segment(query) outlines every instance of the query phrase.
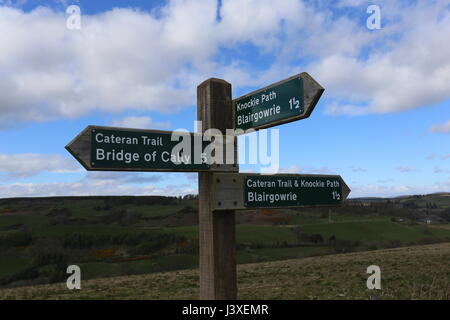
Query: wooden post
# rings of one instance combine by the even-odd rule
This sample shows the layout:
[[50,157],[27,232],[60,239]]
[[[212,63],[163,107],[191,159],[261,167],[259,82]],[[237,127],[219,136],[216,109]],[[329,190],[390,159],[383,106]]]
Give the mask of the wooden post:
[[[211,192],[213,185],[213,172],[198,172],[199,184],[199,244],[200,300],[235,300],[237,296],[236,262],[235,243],[235,210],[214,211],[211,199]],[[205,81],[197,87],[198,120],[202,122],[203,131],[212,128],[220,130],[225,134],[225,130],[233,128],[231,84],[223,80],[211,78]],[[235,160],[237,159],[235,147]]]

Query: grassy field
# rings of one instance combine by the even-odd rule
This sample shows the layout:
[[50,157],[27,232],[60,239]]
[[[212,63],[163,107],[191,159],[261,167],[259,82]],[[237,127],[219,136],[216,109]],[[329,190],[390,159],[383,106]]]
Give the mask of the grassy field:
[[[383,247],[381,243],[396,240],[402,245],[428,240],[450,240],[450,229],[445,225],[432,226],[418,225],[410,225],[392,222],[388,219],[376,219],[364,221],[352,221],[341,219],[330,223],[318,220],[314,223],[303,225],[304,231],[309,234],[321,234],[326,242],[329,237],[334,236],[341,240],[351,240],[369,244],[359,249],[355,246],[355,250],[365,250]],[[298,240],[290,226],[267,226],[237,225],[237,244],[244,247],[237,251],[237,263],[247,263],[300,258],[334,253],[333,248],[327,243],[310,247],[297,245]],[[116,224],[107,225],[59,226],[48,226],[45,221],[47,217],[16,216],[8,218],[9,224],[25,222],[32,228],[33,234],[50,239],[59,239],[65,236],[82,231],[84,235],[115,235],[144,233],[153,235],[160,234],[173,234],[186,237],[194,243],[198,242],[198,227],[194,226],[138,228],[120,226]],[[135,261],[116,262],[112,261],[94,261],[86,262],[68,261],[79,265],[83,268],[85,278],[90,279],[102,277],[126,275],[196,268],[198,264],[198,258],[197,253],[191,254],[176,254],[157,256],[151,256]],[[31,259],[26,257],[25,253],[17,251],[13,254],[4,252],[0,257],[3,261],[0,270],[0,278],[4,278],[24,269],[31,264]],[[377,242],[377,247],[370,246],[371,241]],[[111,246],[108,248],[115,248],[120,252],[123,248]],[[295,247],[276,247],[280,244]],[[86,252],[92,255],[93,249]]]
[[[183,199],[164,197],[68,197],[64,198],[46,198],[0,199],[0,287],[4,288],[54,282],[65,278],[65,266],[72,264],[80,265],[84,271],[84,279],[124,276],[196,268],[198,264],[198,235],[197,200],[192,197]],[[368,205],[364,202],[328,209],[316,208],[238,211],[236,217],[237,260],[239,264],[302,258],[323,255],[436,243],[445,241],[450,242],[450,211],[443,209],[450,206],[450,197],[445,195],[430,195],[378,202]],[[429,216],[434,222],[428,225],[423,220]],[[404,208],[401,203],[409,203]]]
[[9,259],[2,259],[5,260],[1,262],[0,274],[0,278],[14,273],[22,270],[26,268],[30,263],[30,259],[15,256],[11,256],[7,258]]
[[325,238],[327,238],[334,235],[339,239],[365,241],[375,241],[397,240],[403,242],[413,242],[422,240],[428,238],[441,238],[450,237],[450,233],[445,230],[437,228],[431,228],[421,225],[416,225],[412,226],[406,224],[394,223],[390,221],[375,221],[362,222],[358,221],[352,222],[342,222],[317,224],[303,226],[306,233],[316,233],[320,234]]
[[[388,219],[378,220],[357,221],[329,222],[318,222],[301,226],[307,234],[320,234],[326,239],[333,236],[343,240],[374,241],[393,240],[397,240],[403,243],[419,241],[428,238],[446,240],[450,240],[450,229],[446,228],[446,225],[433,226],[429,227],[424,225],[411,225],[392,222]],[[297,240],[294,233],[290,230],[289,226],[254,226],[238,225],[236,230],[237,236],[237,243],[245,243],[260,242],[265,244],[280,242],[295,243]],[[198,239],[198,226],[187,226],[181,227],[163,228],[164,232],[177,234],[192,239]]]
[[[172,255],[142,257],[142,259],[134,261],[110,262],[91,262],[77,263],[83,271],[83,277],[86,279],[93,279],[101,277],[116,277],[125,274],[138,274],[177,270],[196,268],[198,267],[198,254],[170,254]],[[237,263],[242,264],[255,262],[272,261],[321,255],[331,254],[332,250],[328,247],[324,246],[314,246],[310,247],[274,248],[251,249],[241,250],[237,250]],[[14,263],[10,263],[10,267],[12,273],[14,264],[21,263],[14,259]]]
[[[439,244],[372,251],[315,257],[301,259],[238,265],[238,299],[445,299],[450,299],[450,243]],[[106,278],[82,281],[82,290],[69,291],[63,283],[13,289],[0,289],[0,299],[196,299],[198,295],[198,271],[194,269],[180,271],[148,274],[136,276]],[[367,277],[366,270],[369,265],[378,265],[381,269],[381,290],[368,290],[366,286]]]
[[423,208],[426,207],[426,203],[429,202],[437,204],[439,207],[444,208],[448,208],[450,207],[449,203],[450,199],[450,194],[445,194],[447,195],[430,195],[420,198],[416,198],[412,199],[410,198],[404,199],[400,201],[402,203],[410,201],[414,201],[417,205]]

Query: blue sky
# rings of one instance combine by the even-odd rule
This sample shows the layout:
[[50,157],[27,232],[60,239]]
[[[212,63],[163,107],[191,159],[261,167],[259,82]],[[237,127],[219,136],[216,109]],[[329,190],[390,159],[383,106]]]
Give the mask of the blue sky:
[[[197,187],[196,174],[176,173],[112,173],[86,172],[63,147],[88,125],[112,125],[170,130],[181,128],[192,130],[196,114],[196,86],[207,78],[216,77],[229,81],[233,86],[233,98],[306,70],[325,88],[325,92],[310,118],[277,127],[280,131],[280,172],[327,173],[340,174],[352,189],[352,196],[383,196],[450,191],[450,45],[447,40],[450,33],[450,1],[364,1],[360,0],[320,1],[287,0],[282,2],[247,0],[117,1],[0,0],[0,197],[114,194],[174,194],[196,193]],[[369,30],[366,25],[368,4],[377,4],[381,10],[381,29]],[[81,30],[68,30],[66,7],[77,4],[81,10]],[[258,171],[259,167],[243,165],[240,169]]]

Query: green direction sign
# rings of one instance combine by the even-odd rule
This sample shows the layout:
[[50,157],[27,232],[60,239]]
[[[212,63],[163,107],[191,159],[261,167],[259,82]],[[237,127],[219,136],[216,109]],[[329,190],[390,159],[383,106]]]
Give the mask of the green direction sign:
[[341,204],[347,197],[350,192],[350,190],[341,177],[337,175],[306,175],[286,174],[266,175],[244,174],[215,174],[214,202],[216,210],[246,209],[253,208],[274,208],[291,207],[314,206],[329,206]]
[[[114,130],[94,128],[91,132],[91,164],[92,168],[114,168],[119,169],[123,168],[138,169],[142,168],[155,169],[170,169],[174,168],[178,170],[189,169],[207,169],[210,167],[206,163],[206,159],[201,159],[201,152],[198,153],[198,159],[194,159],[194,153],[190,151],[181,153],[173,152],[174,148],[181,141],[171,141],[172,133],[160,131],[148,132]],[[194,139],[190,138],[194,135],[188,134],[190,142],[190,149],[194,151]]]
[[234,128],[245,130],[266,128],[293,121],[309,117],[324,90],[315,80],[306,73],[302,73],[286,79],[233,100]]
[[177,132],[175,137],[171,131],[148,130],[116,128],[109,127],[89,126],[78,135],[66,148],[87,170],[130,171],[182,171],[186,172],[193,171],[236,171],[237,169],[230,165],[212,165],[205,152],[203,152],[210,141],[203,141],[202,135],[185,132]]
[[317,205],[335,205],[340,203],[343,199],[342,192],[342,185],[340,177],[322,177],[318,176],[314,177],[303,176],[246,176],[244,179],[244,203],[245,207],[286,207]]

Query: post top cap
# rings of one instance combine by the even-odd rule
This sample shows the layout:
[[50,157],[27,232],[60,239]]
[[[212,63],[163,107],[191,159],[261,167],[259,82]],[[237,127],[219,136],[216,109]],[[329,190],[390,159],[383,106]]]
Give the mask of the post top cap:
[[222,79],[212,77],[204,81],[200,84],[197,86],[199,87],[204,85],[209,82],[216,82],[226,84],[230,84],[230,83]]

